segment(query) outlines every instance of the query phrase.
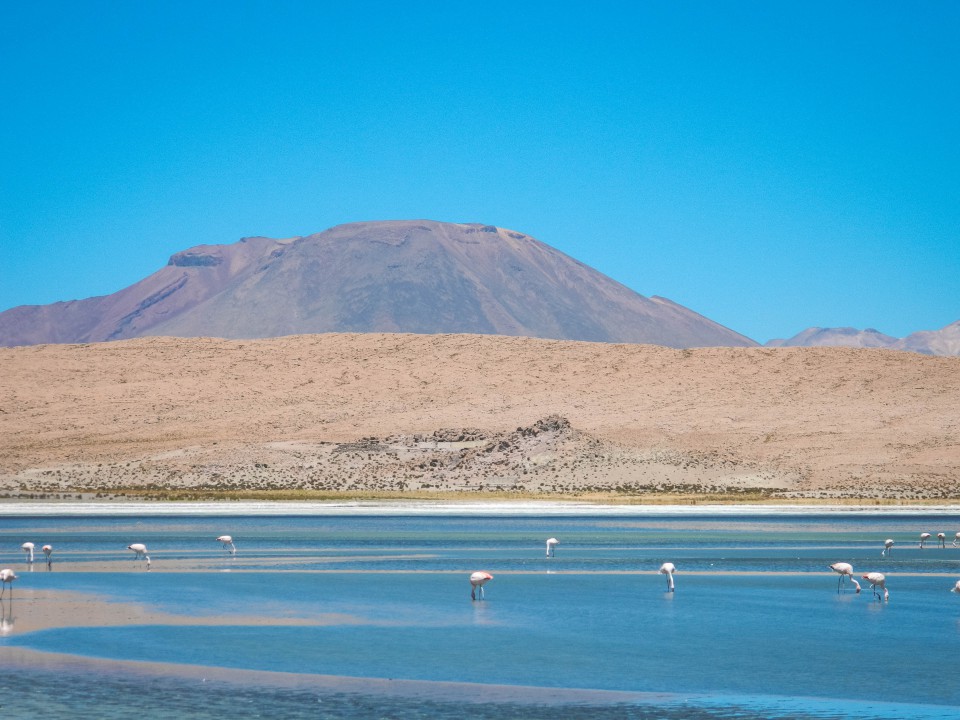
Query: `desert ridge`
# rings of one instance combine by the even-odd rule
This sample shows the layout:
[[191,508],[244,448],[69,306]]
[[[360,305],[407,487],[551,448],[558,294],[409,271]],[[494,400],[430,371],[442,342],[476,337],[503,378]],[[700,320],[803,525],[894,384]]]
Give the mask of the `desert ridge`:
[[957,498],[960,488],[960,359],[892,351],[843,348],[706,348],[675,350],[659,346],[566,341],[484,335],[322,334],[255,340],[162,337],[78,345],[40,345],[0,350],[0,493],[8,496],[75,491],[192,489],[211,494],[247,491],[496,492],[565,495],[608,493],[640,497],[649,493],[761,493],[768,497]]

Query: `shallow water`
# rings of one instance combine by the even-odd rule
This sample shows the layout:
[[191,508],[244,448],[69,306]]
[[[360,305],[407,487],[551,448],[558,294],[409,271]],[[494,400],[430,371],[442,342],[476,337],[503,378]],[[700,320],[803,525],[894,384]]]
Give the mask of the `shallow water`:
[[[960,596],[948,592],[960,575],[960,549],[951,546],[960,515],[912,516],[848,515],[676,517],[630,516],[536,517],[473,516],[311,517],[8,517],[0,520],[0,563],[18,571],[13,604],[5,597],[6,636],[0,640],[0,669],[23,690],[2,708],[25,716],[123,717],[147,707],[151,717],[368,717],[462,717],[462,698],[499,698],[468,708],[473,717],[749,718],[756,717],[960,717],[960,679],[954,667],[960,640]],[[122,616],[132,605],[165,614],[161,622],[120,620],[111,625],[59,617],[52,628],[20,633],[18,627],[42,626],[55,598],[82,595],[94,610]],[[12,657],[18,649],[113,660],[164,663],[187,673],[152,670],[134,673],[78,663],[45,665]],[[840,560],[852,563],[858,575],[874,569],[887,573],[890,603],[875,602],[870,590],[838,592],[837,578],[826,566]],[[399,696],[377,687],[309,686],[322,675],[420,682]],[[50,571],[39,558],[29,573],[18,545],[27,539],[56,547]],[[483,601],[471,602],[467,575],[478,568],[494,573]],[[917,548],[920,531],[948,532],[947,548]],[[669,593],[656,568],[667,559],[677,564],[676,593]],[[150,573],[124,547],[131,542],[146,542],[152,561]],[[227,532],[235,536],[237,556],[228,556],[212,538]],[[564,700],[558,716],[555,688],[579,688],[589,692]],[[303,686],[279,686],[269,673],[294,673]],[[546,559],[543,540],[560,537],[555,559]],[[204,668],[228,668],[216,681],[203,682]],[[881,558],[882,541],[889,536],[898,542],[890,556]],[[592,690],[661,694],[615,698]],[[266,670],[254,683],[231,674]],[[474,683],[446,693],[440,683]],[[521,698],[502,694],[503,688],[524,688]],[[155,695],[163,707],[143,703]],[[77,681],[57,681],[63,672]]]

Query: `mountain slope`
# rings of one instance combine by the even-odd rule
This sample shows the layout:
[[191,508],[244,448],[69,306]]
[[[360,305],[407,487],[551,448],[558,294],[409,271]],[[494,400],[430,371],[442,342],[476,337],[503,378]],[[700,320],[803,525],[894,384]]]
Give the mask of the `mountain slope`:
[[935,331],[922,331],[916,332],[894,343],[891,348],[933,355],[960,356],[960,320]]
[[756,345],[753,341],[664,298],[647,298],[523,233],[477,224],[456,224],[427,221],[394,221],[344,224],[318,234],[281,241],[254,237],[233,245],[196,247],[172,257],[168,266],[140,282],[110,296],[48,306],[20,307],[0,314],[0,345],[98,341],[164,335],[184,337],[211,336],[236,339],[333,332],[474,333],[597,341],[659,344],[671,347]]

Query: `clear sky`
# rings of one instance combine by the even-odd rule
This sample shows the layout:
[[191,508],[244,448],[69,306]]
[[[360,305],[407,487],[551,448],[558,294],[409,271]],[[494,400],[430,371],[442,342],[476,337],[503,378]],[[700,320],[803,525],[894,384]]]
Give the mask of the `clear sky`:
[[289,237],[317,232],[342,222],[414,218],[495,224],[533,235],[646,295],[663,295],[761,342],[815,325],[873,327],[892,335],[942,327],[960,316],[960,2],[936,2],[543,2],[124,2],[5,2],[0,16],[0,309],[112,293],[159,269],[172,253],[200,243],[231,243],[244,236]]

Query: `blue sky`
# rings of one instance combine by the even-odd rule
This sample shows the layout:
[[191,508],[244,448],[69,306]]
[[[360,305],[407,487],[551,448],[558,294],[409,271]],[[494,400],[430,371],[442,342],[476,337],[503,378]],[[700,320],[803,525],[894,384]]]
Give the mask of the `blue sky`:
[[666,296],[761,342],[815,325],[870,327],[898,336],[960,320],[960,2],[855,2],[841,3],[697,2],[504,3],[115,2],[7,3],[0,16],[0,309],[111,293],[160,268],[175,251],[202,243],[231,243],[244,236],[289,237],[317,232],[344,221],[415,218],[496,224],[529,233],[644,294]]

